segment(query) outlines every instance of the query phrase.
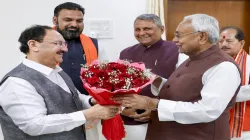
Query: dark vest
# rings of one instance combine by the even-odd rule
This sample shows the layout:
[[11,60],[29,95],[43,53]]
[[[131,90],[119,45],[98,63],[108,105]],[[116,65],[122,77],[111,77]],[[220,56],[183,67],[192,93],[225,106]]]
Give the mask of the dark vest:
[[[76,112],[76,111],[83,110],[83,107],[75,87],[69,76],[65,73],[63,71],[59,72],[60,76],[64,79],[72,94],[68,93],[59,86],[50,80],[39,72],[24,65],[25,64],[20,64],[6,75],[5,75],[0,84],[3,84],[5,80],[9,77],[15,77],[23,79],[27,81],[33,85],[38,93],[43,97],[45,104],[47,108],[47,115],[54,114],[60,114]],[[9,116],[3,111],[2,107],[0,107],[0,121],[4,137],[5,140],[85,140],[85,136],[83,126],[77,127],[71,130],[58,133],[48,134],[37,136],[31,136],[25,133],[17,127]]]
[[[81,80],[80,77],[81,64],[86,64],[85,52],[84,52],[80,39],[76,39],[74,40],[66,40],[68,44],[68,52],[67,52],[63,54],[63,61],[64,62],[60,63],[60,67],[69,75],[77,89],[83,94],[87,95],[89,94],[85,89]],[[96,39],[92,38],[90,38],[94,44],[98,52],[98,43]]]
[[[133,62],[143,62],[145,65],[147,69],[151,69],[152,72],[165,78],[168,78],[172,73],[175,70],[178,59],[179,54],[178,49],[174,43],[166,41],[160,40],[148,48],[140,44],[137,44],[131,47],[124,49],[120,54],[120,59],[125,60],[129,60]],[[123,120],[126,125],[132,125],[143,124],[146,122],[138,122],[133,120],[132,118],[121,115]],[[141,95],[143,95],[155,98],[155,97],[151,92],[150,85],[149,85],[143,89]]]
[[[201,99],[200,91],[203,88],[202,79],[203,74],[210,68],[223,62],[228,61],[233,63],[237,66],[234,61],[231,57],[220,50],[217,46],[214,46],[209,49],[194,57],[192,57],[181,64],[181,66],[170,76],[168,80],[162,88],[159,95],[159,99],[166,99],[176,101],[192,102],[196,102]],[[240,86],[239,86],[234,96],[231,100],[224,112],[214,121],[206,123],[188,124],[181,124],[174,121],[159,121],[157,111],[153,111],[151,115],[152,120],[149,124],[147,133],[146,140],[200,140],[230,140],[229,121],[229,110],[235,102],[235,98],[238,92]]]

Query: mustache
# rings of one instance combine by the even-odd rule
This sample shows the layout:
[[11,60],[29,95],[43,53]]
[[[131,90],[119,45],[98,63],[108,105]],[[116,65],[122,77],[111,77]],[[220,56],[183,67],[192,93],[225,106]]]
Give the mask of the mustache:
[[66,52],[63,50],[61,50],[56,53],[58,54],[62,54],[60,53],[64,54]]
[[72,29],[76,30],[73,32],[78,32],[80,29],[76,27],[66,27],[65,30],[72,31]]
[[226,46],[222,46],[221,50],[222,49],[231,49],[231,48]]

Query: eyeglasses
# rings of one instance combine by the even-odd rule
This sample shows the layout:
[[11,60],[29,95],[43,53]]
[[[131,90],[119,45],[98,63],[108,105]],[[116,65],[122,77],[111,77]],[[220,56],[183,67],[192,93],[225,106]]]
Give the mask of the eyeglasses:
[[52,44],[53,44],[61,48],[63,47],[67,47],[68,46],[67,42],[60,41],[54,42],[44,41],[42,42],[46,42]]
[[184,34],[174,33],[174,37],[175,37],[179,39],[184,37],[195,33],[199,33],[201,31],[194,31],[196,32],[183,33]]

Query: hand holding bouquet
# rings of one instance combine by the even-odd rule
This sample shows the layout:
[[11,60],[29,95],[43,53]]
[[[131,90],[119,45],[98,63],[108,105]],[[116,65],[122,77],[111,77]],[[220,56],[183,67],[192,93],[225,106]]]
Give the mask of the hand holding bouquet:
[[[83,66],[81,73],[81,78],[84,84],[84,86],[91,96],[96,100],[98,104],[105,105],[119,105],[110,99],[113,95],[122,94],[129,94],[133,93],[133,94],[137,93],[138,94],[141,90],[143,88],[152,82],[154,78],[145,68],[144,64],[134,63],[130,63],[127,61],[118,60],[117,62],[107,62],[95,61],[89,66]],[[105,120],[103,123],[103,127],[102,132],[105,137],[109,140],[120,140],[125,137],[125,133],[123,123],[119,114],[117,116],[109,120]]]

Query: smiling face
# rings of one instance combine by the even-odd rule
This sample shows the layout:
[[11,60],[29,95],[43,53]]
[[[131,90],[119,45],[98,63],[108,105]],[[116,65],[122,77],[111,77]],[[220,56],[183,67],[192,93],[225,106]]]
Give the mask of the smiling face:
[[240,41],[236,38],[235,37],[237,33],[236,30],[232,29],[225,29],[227,30],[222,31],[220,35],[219,43],[219,47],[228,54],[233,57],[235,57],[240,51],[243,48],[245,41],[243,40]]
[[57,31],[62,34],[62,36],[66,39],[74,39],[79,37],[82,32],[84,27],[83,20],[83,15],[82,11],[76,10],[71,10],[63,9],[59,12],[58,17],[54,16],[53,18],[53,22],[56,27]]
[[151,21],[143,20],[136,20],[135,24],[134,25],[134,35],[137,40],[143,45],[147,47],[152,45],[161,39],[161,35],[162,35],[164,31],[164,27],[162,26],[161,28],[156,25],[156,24]]
[[54,30],[46,30],[46,34],[43,39],[42,41],[38,42],[39,41],[30,40],[28,43],[30,47],[30,51],[31,50],[29,55],[31,55],[33,59],[39,63],[49,67],[54,68],[57,64],[62,62],[63,61],[62,56],[63,58],[63,53],[68,51],[67,46],[64,39],[61,34]]
[[184,21],[179,24],[175,32],[175,35],[173,40],[176,44],[179,49],[179,52],[182,53],[187,54],[185,55],[193,56],[197,54],[201,51],[200,48],[200,42],[199,36],[200,32],[195,32],[193,27],[192,26],[191,21]]

